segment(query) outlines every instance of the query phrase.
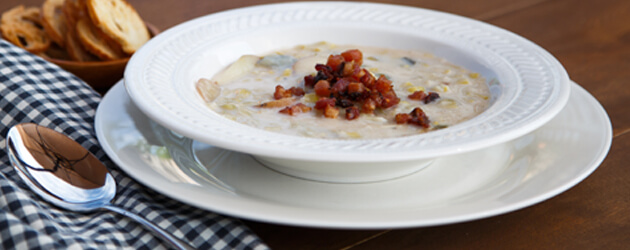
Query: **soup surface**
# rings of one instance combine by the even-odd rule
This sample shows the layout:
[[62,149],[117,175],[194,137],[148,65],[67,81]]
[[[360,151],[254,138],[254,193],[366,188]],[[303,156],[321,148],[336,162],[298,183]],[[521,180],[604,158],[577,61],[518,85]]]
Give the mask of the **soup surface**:
[[[318,138],[341,139],[367,139],[395,137],[413,135],[447,127],[467,120],[483,112],[489,106],[490,92],[486,81],[482,76],[426,52],[333,44],[324,42],[314,44],[297,46],[293,48],[274,52],[265,56],[245,55],[210,79],[200,79],[196,86],[199,93],[211,109],[228,118],[241,123],[267,130],[286,134]],[[305,86],[305,76],[316,76],[315,64],[326,64],[331,55],[338,55],[345,51],[358,49],[362,54],[362,63],[361,68],[376,78],[383,76],[390,81],[394,91],[399,99],[396,104],[386,108],[377,108],[367,113],[359,104],[360,115],[350,120],[346,116],[347,109],[339,108],[339,115],[333,118],[325,114],[324,110],[315,108],[318,101],[325,98],[315,93],[312,86]],[[428,118],[428,123],[424,126],[397,122],[397,114],[407,114],[416,108],[420,108]],[[302,89],[306,93],[279,100],[273,96],[278,85],[287,90],[293,87]],[[438,94],[439,97],[427,102],[409,98],[411,94],[421,92]],[[306,107],[304,111],[290,114],[281,111],[296,104]]]

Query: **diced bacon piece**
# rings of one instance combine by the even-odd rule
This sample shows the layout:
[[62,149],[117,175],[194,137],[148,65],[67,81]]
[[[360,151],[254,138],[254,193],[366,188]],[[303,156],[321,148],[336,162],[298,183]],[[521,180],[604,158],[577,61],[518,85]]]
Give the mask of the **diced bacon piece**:
[[326,65],[330,67],[331,68],[333,72],[337,72],[343,66],[344,62],[344,57],[340,55],[330,55],[328,58]]
[[333,118],[331,119],[337,118],[338,115],[340,111],[339,110],[339,109],[333,106],[326,106],[324,109],[323,113],[326,118]]
[[330,82],[326,80],[321,80],[317,82],[314,87],[314,90],[317,95],[321,97],[329,97],[330,95]]
[[429,128],[430,126],[430,121],[426,114],[421,108],[417,107],[410,113],[412,117],[411,123],[415,124],[424,128]]
[[342,69],[340,69],[340,75],[344,77],[348,77],[353,76],[361,71],[360,64],[357,63],[353,61],[349,62],[345,62]]
[[376,80],[375,85],[375,90],[381,93],[385,93],[390,91],[392,88],[391,82],[392,84],[392,82],[383,75],[382,75]]
[[440,97],[438,93],[434,92],[430,92],[427,94],[426,92],[422,91],[416,91],[407,97],[411,98],[409,99],[415,100],[422,101],[426,104],[427,104],[436,100]]
[[395,120],[397,124],[412,124],[420,126],[424,128],[429,128],[430,126],[430,121],[426,114],[421,108],[417,107],[416,106],[409,114],[401,113],[395,115]]
[[350,100],[346,98],[341,98],[343,99],[338,99],[337,98],[336,105],[341,107],[343,108],[347,108],[355,105],[354,104],[351,100]]
[[300,113],[304,113],[308,112],[312,110],[312,108],[302,103],[297,103],[297,104],[290,106],[286,107],[278,112],[281,113],[293,116]]
[[282,85],[277,85],[275,89],[274,95],[274,99],[277,100],[284,98],[295,96],[302,96],[306,93],[305,92],[302,88],[296,87],[292,87],[288,89],[288,90],[281,86]]
[[336,104],[336,99],[334,98],[320,98],[315,104],[315,109],[323,110],[326,106],[329,106],[334,107]]
[[315,83],[316,83],[315,80],[315,76],[311,75],[306,75],[304,78],[304,86],[307,87],[314,87]]
[[375,81],[376,83],[376,78],[370,73],[365,69],[362,69],[362,72],[364,72],[363,76],[361,76],[360,81],[369,89],[374,89]]
[[385,109],[396,105],[400,102],[400,100],[392,89],[388,92],[384,93],[381,94],[382,98],[382,100],[380,104],[380,107]]
[[362,62],[363,56],[361,51],[357,49],[351,49],[341,53],[341,55],[347,63],[353,61],[359,65],[362,65]]
[[347,120],[352,120],[356,119],[360,116],[360,112],[358,108],[354,106],[350,107],[345,109],[345,116]]
[[395,120],[397,124],[407,124],[411,119],[411,115],[409,114],[403,113],[399,113],[395,115]]
[[368,114],[372,114],[376,108],[376,102],[372,99],[366,99],[363,103],[361,107],[361,112],[364,113]]
[[295,99],[291,97],[286,97],[288,98],[284,98],[277,100],[275,100],[260,104],[255,107],[264,108],[272,108],[285,107],[291,105],[294,101],[295,103]]
[[352,99],[355,100],[364,99],[362,98],[365,97],[366,90],[367,91],[365,87],[362,83],[358,82],[350,82],[347,89],[348,96]]
[[299,87],[291,87],[288,91],[294,96],[304,96],[305,94],[305,93],[304,89],[303,89]]
[[409,99],[413,100],[424,101],[426,99],[427,95],[425,91],[419,90],[421,91],[416,91],[408,96]]
[[344,96],[346,92],[348,86],[350,82],[349,80],[345,78],[340,78],[342,79],[338,79],[336,83],[333,84],[330,90],[332,95],[337,96]]
[[432,102],[440,98],[439,94],[435,92],[429,92],[429,93],[425,99],[424,98],[424,103],[427,104]]
[[274,97],[275,100],[278,100],[284,98],[291,97],[291,92],[287,91],[283,86],[279,85],[278,84],[275,88]]

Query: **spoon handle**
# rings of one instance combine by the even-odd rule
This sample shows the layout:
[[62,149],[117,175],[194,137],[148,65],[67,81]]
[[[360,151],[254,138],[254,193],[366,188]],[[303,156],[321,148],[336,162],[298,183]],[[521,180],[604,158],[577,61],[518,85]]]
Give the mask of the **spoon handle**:
[[140,216],[118,207],[111,205],[105,205],[104,208],[111,211],[118,213],[129,218],[133,219],[141,224],[151,231],[157,236],[161,236],[163,240],[170,244],[170,245],[176,249],[194,249],[193,247],[179,239],[171,235],[171,234],[160,228],[151,222]]

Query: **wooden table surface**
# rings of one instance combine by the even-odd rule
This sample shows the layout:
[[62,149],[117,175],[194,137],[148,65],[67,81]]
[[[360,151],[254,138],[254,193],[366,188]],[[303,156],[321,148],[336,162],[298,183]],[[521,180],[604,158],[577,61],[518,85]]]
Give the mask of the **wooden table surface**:
[[[630,58],[630,0],[479,0],[473,1],[457,0],[385,0],[381,2],[420,7],[448,12],[477,19],[512,31],[538,44],[553,54],[565,67],[571,78],[597,98],[607,111],[612,121],[614,137],[610,153],[598,169],[582,182],[569,190],[544,202],[514,212],[475,221],[441,226],[407,229],[379,230],[332,230],[278,225],[249,221],[244,221],[273,249],[487,249],[491,248],[510,249],[630,249],[630,149]],[[163,30],[193,18],[224,10],[277,1],[250,0],[210,1],[174,0],[129,0],[144,19]],[[17,4],[40,5],[43,0],[1,0],[0,13]]]

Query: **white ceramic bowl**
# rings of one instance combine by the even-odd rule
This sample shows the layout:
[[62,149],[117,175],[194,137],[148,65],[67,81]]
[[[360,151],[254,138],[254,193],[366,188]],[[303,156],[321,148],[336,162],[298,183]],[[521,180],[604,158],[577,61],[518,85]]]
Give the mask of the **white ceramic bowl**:
[[[553,118],[566,104],[570,90],[570,81],[564,68],[553,56],[537,45],[513,33],[485,23],[450,14],[416,8],[382,4],[338,2],[301,2],[257,6],[216,13],[189,21],[163,32],[137,51],[128,63],[125,73],[125,84],[132,101],[150,118],[173,131],[193,139],[220,147],[250,154],[266,165],[281,172],[307,179],[336,182],[360,182],[384,180],[409,174],[429,165],[434,158],[483,148],[511,140],[534,130]],[[480,74],[491,82],[491,107],[477,117],[446,129],[413,136],[372,140],[338,140],[306,138],[275,133],[247,126],[225,118],[208,108],[196,91],[194,85],[200,77],[209,78],[244,54],[262,54],[300,44],[309,44],[323,40],[339,44],[353,44],[428,51]]]

